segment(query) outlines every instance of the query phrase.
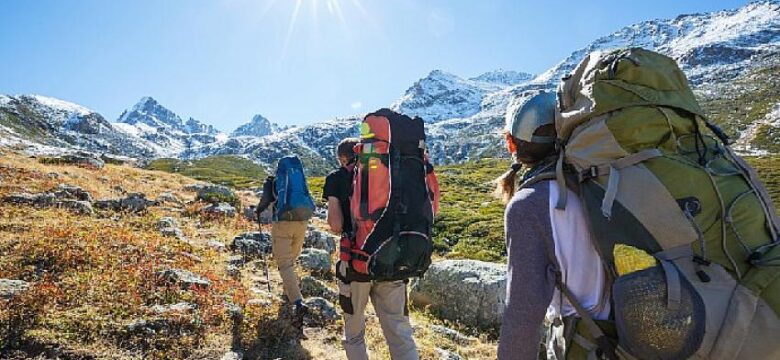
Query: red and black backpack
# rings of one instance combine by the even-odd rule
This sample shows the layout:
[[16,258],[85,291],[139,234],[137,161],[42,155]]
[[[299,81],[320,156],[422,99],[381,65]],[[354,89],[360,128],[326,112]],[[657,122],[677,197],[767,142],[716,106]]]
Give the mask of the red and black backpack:
[[438,209],[439,190],[436,177],[425,153],[425,137],[423,120],[418,117],[411,118],[388,109],[381,109],[366,116],[361,125],[361,142],[354,147],[358,158],[353,173],[353,183],[350,204],[354,227],[354,235],[347,244],[342,244],[341,261],[348,261],[355,271],[377,281],[398,280],[421,276],[430,266],[433,248],[432,227],[434,216]]

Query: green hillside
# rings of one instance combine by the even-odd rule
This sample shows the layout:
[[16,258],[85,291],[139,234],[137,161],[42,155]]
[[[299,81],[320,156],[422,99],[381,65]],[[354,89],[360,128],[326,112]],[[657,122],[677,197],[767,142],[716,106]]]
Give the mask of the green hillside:
[[[502,159],[488,159],[468,163],[438,167],[437,171],[442,191],[441,212],[434,226],[434,239],[437,251],[449,258],[466,258],[496,261],[500,261],[504,259],[503,204],[491,196],[494,186],[491,182],[509,168],[510,161]],[[780,157],[756,157],[747,159],[749,163],[754,166],[762,180],[766,185],[775,204],[780,207]]]
[[234,156],[212,156],[206,158],[195,160],[180,160],[169,158],[165,158],[153,160],[147,167],[147,169],[164,171],[172,173],[179,173],[200,180],[234,187],[239,189],[243,188],[260,187],[267,175],[266,170],[261,166],[245,158]]

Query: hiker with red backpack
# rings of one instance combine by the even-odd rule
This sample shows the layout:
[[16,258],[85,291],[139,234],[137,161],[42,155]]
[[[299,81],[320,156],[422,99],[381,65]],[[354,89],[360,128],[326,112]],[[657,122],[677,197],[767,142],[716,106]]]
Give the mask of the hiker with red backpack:
[[276,171],[274,176],[269,176],[264,183],[262,197],[256,209],[257,217],[270,206],[274,208],[271,234],[272,240],[272,252],[283,282],[284,293],[289,303],[294,305],[294,325],[302,330],[304,316],[307,312],[299,286],[299,279],[295,271],[295,262],[302,251],[305,233],[307,229],[309,220],[313,214],[315,207],[309,192],[302,164],[298,156],[286,156],[279,160]]
[[328,222],[334,232],[342,235],[336,273],[339,284],[339,302],[344,314],[344,334],[343,345],[349,360],[369,359],[365,341],[365,310],[370,298],[378,317],[392,360],[419,359],[408,314],[407,293],[408,278],[422,275],[430,265],[433,246],[431,236],[433,218],[438,207],[438,188],[432,166],[428,163],[425,153],[425,137],[422,119],[401,115],[386,108],[366,116],[361,124],[361,139],[344,139],[337,147],[337,156],[342,168],[327,176],[322,197],[328,202]]
[[[780,359],[780,344],[775,338],[780,331],[780,222],[773,204],[753,169],[730,148],[730,138],[704,115],[685,76],[673,59],[645,49],[635,48],[591,53],[561,82],[555,99],[548,95],[543,107],[532,107],[531,100],[507,113],[509,149],[518,161],[501,180],[504,195],[515,193],[514,177],[522,165],[532,165],[506,209],[506,232],[509,260],[507,299],[499,343],[499,359],[535,359],[540,328],[546,313],[548,322],[547,356],[558,359]],[[547,120],[534,120],[542,112]]]

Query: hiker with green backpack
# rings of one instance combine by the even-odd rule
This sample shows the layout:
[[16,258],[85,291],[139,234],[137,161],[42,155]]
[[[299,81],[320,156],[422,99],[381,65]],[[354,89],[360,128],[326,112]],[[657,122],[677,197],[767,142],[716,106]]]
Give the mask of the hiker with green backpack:
[[289,303],[294,304],[294,325],[302,330],[303,318],[307,312],[300,289],[299,279],[295,271],[295,262],[302,251],[305,233],[307,229],[309,220],[313,215],[315,207],[309,191],[301,160],[296,156],[286,156],[279,160],[276,171],[274,176],[269,176],[264,183],[262,197],[256,209],[257,217],[270,206],[274,208],[271,234],[272,240],[272,252],[283,282],[284,293]]
[[[549,308],[548,357],[560,359],[780,359],[780,343],[774,339],[780,332],[780,255],[778,234],[780,227],[776,211],[757,175],[729,146],[730,140],[719,128],[708,122],[675,60],[640,48],[591,53],[560,84],[554,109],[555,147],[544,168],[532,168],[507,208],[507,241],[509,248],[509,290],[499,349],[500,359],[533,359],[538,338],[518,337],[541,325],[549,303],[569,304],[574,313]],[[581,287],[566,267],[584,257],[562,258],[563,239],[551,219],[579,212],[586,221],[582,236],[569,239],[589,239],[605,276],[600,292],[606,299],[598,310],[576,291]],[[542,210],[521,206],[536,188],[558,189],[559,196],[548,196]],[[651,259],[646,266],[625,266],[630,260],[643,257]],[[514,258],[525,251],[536,259],[527,265]],[[527,285],[536,285],[536,292],[521,290]],[[586,272],[595,265],[589,263],[577,271]],[[608,306],[607,318],[600,310]],[[530,216],[536,223],[521,219]]]

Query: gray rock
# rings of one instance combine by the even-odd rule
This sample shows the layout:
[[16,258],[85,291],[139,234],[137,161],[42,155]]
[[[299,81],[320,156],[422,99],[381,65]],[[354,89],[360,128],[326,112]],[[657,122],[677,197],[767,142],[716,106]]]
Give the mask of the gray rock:
[[185,185],[183,189],[186,191],[195,192],[199,192],[199,191],[207,186],[207,184],[201,183],[197,183],[195,184],[191,184]]
[[207,246],[219,252],[225,252],[227,248],[225,244],[215,239],[211,239],[207,241]]
[[436,347],[435,350],[439,360],[461,360],[462,358],[461,356],[454,352],[444,349]]
[[90,203],[86,201],[70,200],[57,201],[56,205],[57,207],[66,209],[76,214],[81,215],[90,215],[94,212]]
[[209,280],[189,271],[180,269],[166,269],[168,270],[160,271],[157,275],[159,280],[164,283],[178,285],[183,289],[189,289],[195,287],[208,287],[212,284]]
[[185,302],[180,302],[175,304],[161,305],[156,305],[151,308],[152,311],[158,314],[173,313],[187,313],[192,311],[196,309],[196,306],[193,304]]
[[463,334],[458,331],[444,326],[438,325],[433,325],[429,328],[435,333],[441,335],[461,345],[469,345],[477,342],[477,338],[470,337]]
[[322,207],[318,207],[315,209],[314,216],[320,219],[325,220],[327,217],[327,209]]
[[337,245],[339,241],[339,238],[327,232],[317,229],[313,227],[309,227],[304,239],[304,247],[320,249],[332,254],[336,251]]
[[93,203],[93,207],[97,209],[103,210],[120,211],[121,209],[121,199],[103,199],[101,200],[97,200]]
[[262,232],[247,232],[234,238],[230,246],[231,251],[243,254],[247,256],[258,256],[271,253],[272,244],[270,234]]
[[231,205],[223,202],[218,204],[212,204],[202,209],[202,214],[213,217],[235,217],[236,213],[236,209]]
[[326,273],[330,271],[331,265],[331,257],[329,253],[323,250],[312,248],[304,248],[298,260],[302,268],[317,273]]
[[13,296],[26,290],[30,287],[30,283],[20,280],[0,279],[0,298],[5,299],[9,299],[13,297]]
[[47,177],[49,177],[51,179],[58,179],[60,175],[58,174],[60,173],[53,172],[49,172],[48,174],[47,172]]
[[433,264],[422,279],[417,279],[412,283],[410,297],[413,304],[420,306],[428,306],[443,319],[459,322],[463,324],[476,327],[497,329],[500,325],[501,318],[505,308],[506,278],[506,266],[502,264],[484,262],[473,260],[446,260]]
[[169,320],[162,318],[155,319],[141,319],[133,321],[124,326],[125,333],[132,335],[155,335],[159,333],[164,333],[169,331],[171,327],[171,324]]
[[162,204],[165,203],[173,204],[178,206],[182,206],[183,204],[180,199],[179,199],[173,194],[169,192],[164,192],[166,193],[161,193],[156,199],[157,202]]
[[252,205],[253,206],[247,206],[243,208],[243,217],[252,222],[256,222],[257,220],[257,216],[255,212],[256,206]]
[[240,277],[241,271],[239,266],[232,264],[228,264],[226,267],[226,274],[232,278],[236,278]]
[[180,227],[178,222],[175,218],[171,217],[162,217],[157,221],[157,225],[158,229],[162,230],[164,228],[176,228]]
[[91,195],[80,187],[64,184],[60,184],[59,186],[49,191],[57,200],[76,200],[90,202],[93,200]]
[[238,197],[234,191],[228,187],[219,185],[210,184],[201,186],[197,191],[196,200],[207,202],[214,204],[225,202],[233,204],[239,203]]
[[145,195],[141,193],[132,193],[125,198],[120,200],[120,208],[123,210],[138,213],[146,210],[150,206],[154,206],[158,204],[154,201],[146,199]]
[[54,195],[47,193],[32,194],[28,193],[16,193],[3,197],[1,201],[7,204],[27,205],[40,207],[44,207],[51,206],[55,203],[55,199]]
[[323,327],[333,323],[339,319],[340,315],[338,311],[332,303],[325,299],[320,297],[312,297],[304,300],[304,304],[308,306],[310,312],[309,323],[310,326]]
[[300,290],[304,297],[321,297],[329,300],[334,301],[338,298],[338,293],[334,290],[329,287],[322,281],[318,280],[311,276],[305,276],[300,279]]
[[180,229],[176,227],[163,227],[165,228],[160,228],[159,230],[162,235],[166,237],[172,237],[183,240],[185,239],[185,237],[181,229]]
[[243,360],[244,356],[242,352],[236,351],[230,351],[226,353],[219,359],[222,360]]

